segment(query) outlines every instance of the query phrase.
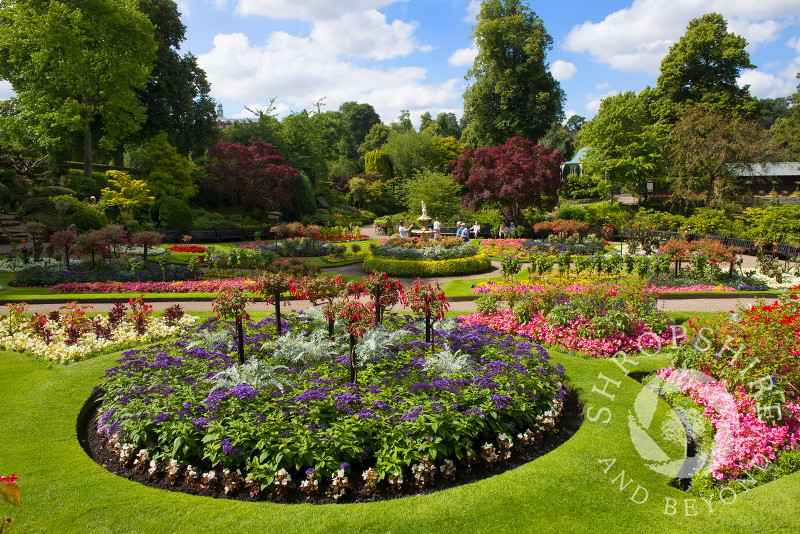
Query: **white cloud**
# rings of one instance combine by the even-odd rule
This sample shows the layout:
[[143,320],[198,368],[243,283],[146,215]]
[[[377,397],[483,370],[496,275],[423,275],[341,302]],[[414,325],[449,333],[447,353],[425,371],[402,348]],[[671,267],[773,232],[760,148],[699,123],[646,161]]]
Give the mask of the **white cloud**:
[[462,66],[469,66],[473,64],[474,60],[477,55],[478,51],[476,47],[464,48],[456,50],[447,60],[449,64],[459,67]]
[[774,98],[787,96],[795,91],[795,84],[788,80],[769,74],[757,71],[746,71],[737,80],[738,85],[742,87],[746,85],[750,85],[750,93],[754,96],[760,98]]
[[587,94],[586,97],[587,102],[584,107],[592,115],[597,114],[602,100],[610,96],[614,95],[619,94],[619,91],[610,91],[604,94]]
[[5,100],[10,98],[15,95],[15,93],[10,82],[2,80],[0,80],[0,100]]
[[[399,0],[239,0],[235,11],[242,15],[262,15],[277,18],[283,18],[316,21],[340,18],[347,13],[362,12],[387,6]],[[350,30],[355,32],[359,31],[357,27]]]
[[796,50],[797,53],[800,54],[800,39],[796,36],[791,37],[786,43],[787,46]]
[[595,87],[596,90],[602,90],[607,89],[611,87],[610,83],[606,82],[604,82],[602,83],[596,84]]
[[590,53],[596,61],[607,64],[614,69],[626,71],[642,71],[657,75],[661,61],[671,45],[683,35],[690,20],[710,12],[719,12],[730,22],[729,31],[738,30],[754,44],[766,43],[777,37],[777,32],[793,22],[792,17],[800,14],[800,3],[795,0],[710,0],[635,0],[630,7],[611,13],[602,21],[596,23],[589,21],[574,27],[566,37],[564,47],[569,51]]
[[481,4],[480,0],[471,0],[467,8],[467,14],[462,21],[470,23],[474,23],[480,10],[480,4]]
[[[406,56],[418,49],[422,49],[414,36],[417,24],[395,20],[388,25],[385,15],[373,9],[368,11],[347,13],[337,19],[316,22],[311,33],[312,40],[329,49],[339,53],[382,60],[400,56]],[[355,27],[359,31],[352,31]]]
[[577,115],[577,114],[576,110],[570,109],[565,111],[565,118],[562,122],[562,125],[566,125],[566,124],[570,117],[574,116],[572,115]]
[[748,42],[748,48],[752,49],[759,45],[768,43],[778,38],[782,30],[789,25],[791,21],[787,19],[779,22],[771,19],[757,22],[747,19],[736,18],[728,21],[728,31],[744,37]]
[[188,0],[184,0],[182,1],[176,1],[178,10],[181,15],[185,17],[191,17],[191,9],[190,4]]
[[577,67],[572,63],[561,60],[555,60],[551,66],[550,71],[555,79],[560,82],[568,80],[574,76],[578,71]]
[[424,68],[410,67],[384,69],[360,67],[338,59],[328,46],[312,39],[292,36],[283,32],[276,32],[269,37],[263,46],[251,45],[244,34],[217,35],[214,39],[214,46],[210,53],[198,56],[198,63],[207,73],[215,97],[246,102],[264,102],[275,95],[296,111],[307,108],[322,97],[326,97],[329,109],[334,109],[343,102],[352,100],[371,103],[382,117],[395,118],[401,109],[433,109],[446,105],[458,97],[463,90],[463,79],[453,79],[437,84],[426,83],[427,72]]

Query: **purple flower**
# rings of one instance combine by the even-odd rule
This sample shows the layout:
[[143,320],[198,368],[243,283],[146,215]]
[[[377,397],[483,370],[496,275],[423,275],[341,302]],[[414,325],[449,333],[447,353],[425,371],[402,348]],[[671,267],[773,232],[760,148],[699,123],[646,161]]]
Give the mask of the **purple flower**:
[[171,417],[171,413],[167,412],[166,413],[162,413],[157,415],[154,419],[153,422],[156,424],[160,423],[167,420]]
[[240,384],[233,387],[230,393],[231,396],[234,396],[241,400],[244,400],[256,397],[258,394],[250,385],[246,384]]
[[514,401],[511,397],[503,395],[492,395],[491,398],[494,403],[495,408],[499,410],[503,410],[512,405],[516,403]]
[[235,446],[232,443],[230,438],[224,438],[220,443],[224,454],[230,456],[241,456],[242,454],[240,450]]
[[423,410],[423,406],[417,406],[409,412],[401,416],[401,420],[406,421],[413,422],[418,420],[420,414]]

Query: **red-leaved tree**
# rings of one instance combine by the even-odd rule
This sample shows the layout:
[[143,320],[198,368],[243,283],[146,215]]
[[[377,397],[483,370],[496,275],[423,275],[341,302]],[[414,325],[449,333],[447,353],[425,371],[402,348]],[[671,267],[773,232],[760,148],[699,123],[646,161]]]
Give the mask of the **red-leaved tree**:
[[466,187],[467,192],[461,199],[462,207],[474,211],[487,202],[496,202],[505,208],[514,222],[521,223],[521,211],[527,208],[537,208],[543,210],[550,210],[557,204],[559,191],[565,186],[561,170],[562,152],[538,145],[519,137],[511,137],[505,144],[493,147],[470,149],[463,152],[460,158],[451,163],[455,180]]
[[274,145],[252,138],[248,147],[222,139],[217,145],[209,147],[207,153],[211,164],[205,168],[214,179],[205,183],[203,188],[216,193],[229,193],[247,209],[258,207],[270,210],[291,210],[294,202],[297,198],[298,185],[302,179],[298,170],[287,165],[283,157],[279,155]]

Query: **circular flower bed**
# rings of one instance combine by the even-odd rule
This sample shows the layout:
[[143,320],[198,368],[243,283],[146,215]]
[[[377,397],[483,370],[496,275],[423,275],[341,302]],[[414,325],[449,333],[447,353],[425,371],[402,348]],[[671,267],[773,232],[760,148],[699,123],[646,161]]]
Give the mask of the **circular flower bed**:
[[486,272],[491,268],[491,262],[486,255],[478,253],[476,248],[458,238],[445,237],[435,241],[424,241],[418,238],[389,237],[385,243],[372,249],[372,257],[365,259],[363,267],[365,272],[376,271],[385,272],[393,276],[416,277],[454,276]]
[[149,477],[192,488],[223,488],[226,495],[287,501],[350,500],[355,491],[402,494],[462,476],[472,469],[492,468],[511,456],[516,447],[539,440],[554,424],[566,393],[560,382],[562,367],[552,365],[544,348],[482,326],[466,326],[446,320],[436,332],[437,346],[421,341],[419,328],[407,318],[388,315],[387,326],[369,330],[357,347],[358,381],[350,374],[348,335],[344,331],[329,340],[327,326],[318,312],[294,316],[282,325],[284,335],[275,340],[272,318],[245,324],[246,364],[236,364],[231,356],[232,325],[213,319],[175,342],[127,352],[117,366],[107,371],[98,389],[102,403],[97,426],[120,463]]

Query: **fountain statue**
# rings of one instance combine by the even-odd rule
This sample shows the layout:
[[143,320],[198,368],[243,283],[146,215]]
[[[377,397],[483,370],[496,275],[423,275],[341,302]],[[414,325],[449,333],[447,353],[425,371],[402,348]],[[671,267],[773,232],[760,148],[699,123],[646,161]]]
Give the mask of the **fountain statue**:
[[432,229],[428,228],[428,223],[431,218],[427,214],[427,210],[426,205],[424,201],[422,201],[421,204],[422,215],[417,219],[420,223],[420,228],[412,230],[412,234],[419,235],[425,242],[434,232]]

